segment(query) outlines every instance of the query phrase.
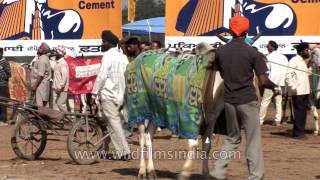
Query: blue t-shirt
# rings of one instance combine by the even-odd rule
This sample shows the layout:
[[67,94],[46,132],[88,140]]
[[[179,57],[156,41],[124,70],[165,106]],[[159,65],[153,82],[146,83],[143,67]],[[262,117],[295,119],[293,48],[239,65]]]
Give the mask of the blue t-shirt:
[[[246,37],[244,40],[245,43],[251,46],[253,45],[254,41],[250,38]],[[229,43],[234,39],[232,38],[228,40],[227,43]]]

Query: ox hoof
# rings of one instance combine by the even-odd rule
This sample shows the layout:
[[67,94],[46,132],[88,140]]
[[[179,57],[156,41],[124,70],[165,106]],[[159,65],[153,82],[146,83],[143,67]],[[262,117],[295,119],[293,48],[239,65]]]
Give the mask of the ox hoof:
[[147,178],[148,176],[148,180],[157,180],[157,176],[155,170],[153,170],[149,172]]
[[209,171],[204,170],[202,173],[203,177],[206,179],[209,175]]
[[314,132],[313,134],[314,136],[318,136],[318,132]]
[[146,180],[147,178],[146,179],[146,174],[144,173],[139,173],[136,179],[139,180]]

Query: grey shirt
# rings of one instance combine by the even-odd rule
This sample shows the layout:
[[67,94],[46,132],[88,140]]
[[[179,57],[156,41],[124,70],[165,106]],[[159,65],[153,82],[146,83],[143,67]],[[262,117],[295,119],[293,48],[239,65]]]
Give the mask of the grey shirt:
[[31,84],[32,86],[36,83],[38,75],[39,76],[43,76],[43,79],[37,89],[37,93],[38,91],[41,95],[44,101],[48,101],[49,99],[50,85],[50,81],[52,74],[52,73],[48,55],[41,55],[33,64],[32,68],[31,77]]

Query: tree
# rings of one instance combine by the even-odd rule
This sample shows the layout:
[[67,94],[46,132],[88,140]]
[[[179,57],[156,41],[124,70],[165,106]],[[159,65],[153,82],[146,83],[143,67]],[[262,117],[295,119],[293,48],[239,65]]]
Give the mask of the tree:
[[[146,19],[154,17],[161,17],[165,15],[165,5],[163,0],[152,1],[150,0],[137,0],[136,10],[136,14],[135,21],[143,19]],[[123,22],[121,23],[125,24],[128,23],[127,17],[128,15],[127,8],[122,11],[122,18]]]

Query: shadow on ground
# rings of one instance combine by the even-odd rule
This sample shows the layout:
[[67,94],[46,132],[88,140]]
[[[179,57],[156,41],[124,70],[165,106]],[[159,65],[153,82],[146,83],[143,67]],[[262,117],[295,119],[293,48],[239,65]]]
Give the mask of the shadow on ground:
[[[137,168],[124,168],[120,169],[114,169],[111,171],[118,173],[123,176],[132,176],[136,177],[138,174],[139,169]],[[164,178],[171,179],[177,179],[177,178],[179,174],[174,172],[169,171],[157,170],[156,171],[157,177],[160,179]],[[192,174],[190,178],[192,180],[196,180],[203,179],[203,176],[199,174]]]

